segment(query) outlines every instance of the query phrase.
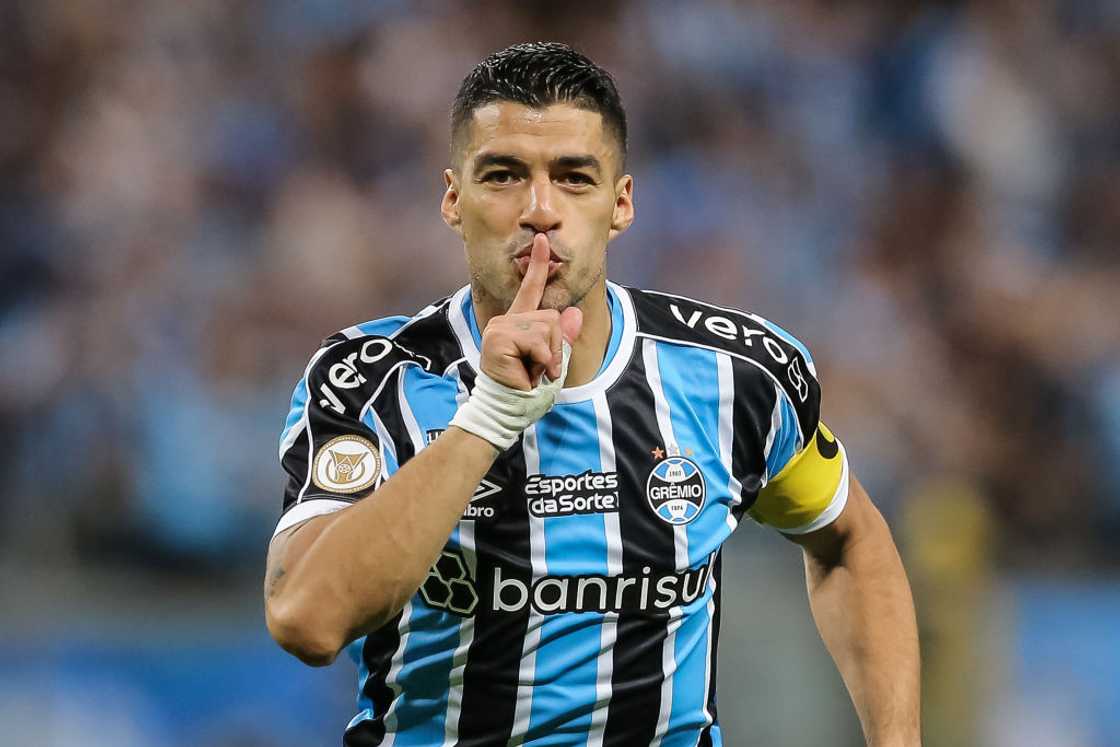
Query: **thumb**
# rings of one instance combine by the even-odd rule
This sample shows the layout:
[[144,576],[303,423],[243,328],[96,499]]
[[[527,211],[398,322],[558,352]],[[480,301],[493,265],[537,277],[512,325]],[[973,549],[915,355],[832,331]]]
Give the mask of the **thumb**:
[[579,336],[581,331],[583,320],[582,311],[577,307],[573,306],[565,309],[561,314],[559,321],[560,327],[565,339],[570,343],[575,341]]

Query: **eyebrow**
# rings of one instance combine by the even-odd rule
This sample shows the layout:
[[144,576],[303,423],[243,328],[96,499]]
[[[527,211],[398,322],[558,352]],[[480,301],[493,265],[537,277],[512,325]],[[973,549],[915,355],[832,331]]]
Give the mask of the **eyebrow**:
[[572,169],[589,168],[601,172],[602,170],[600,162],[595,156],[589,155],[581,155],[577,156],[562,156],[554,160],[552,163],[561,168]]
[[[521,159],[513,155],[499,154],[480,154],[474,161],[473,167],[476,172],[486,168],[499,166],[514,169],[523,169],[528,165]],[[567,155],[558,157],[552,160],[550,165],[564,169],[590,168],[602,173],[602,165],[597,157],[589,155]]]
[[512,155],[490,154],[481,154],[474,161],[474,169],[476,172],[489,167],[497,166],[501,166],[509,168],[524,168],[526,165],[524,161]]

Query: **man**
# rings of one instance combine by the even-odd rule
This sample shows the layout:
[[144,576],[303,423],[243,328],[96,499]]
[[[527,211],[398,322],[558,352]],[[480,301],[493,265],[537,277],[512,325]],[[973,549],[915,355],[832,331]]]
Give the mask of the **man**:
[[746,512],[804,547],[811,604],[819,629],[847,684],[870,744],[918,745],[918,640],[908,584],[887,527],[849,471],[843,448],[819,419],[820,392],[807,349],[781,329],[755,315],[671,295],[621,287],[605,281],[605,247],[634,219],[633,178],[624,172],[627,122],[614,84],[605,72],[565,45],[535,43],[513,46],[484,60],[465,78],[452,110],[452,167],[445,171],[444,221],[463,238],[471,284],[415,315],[359,324],[326,339],[297,386],[279,452],[289,478],[282,516],[269,550],[266,598],[268,627],[280,645],[311,665],[328,664],[347,643],[360,671],[360,712],[345,731],[345,745],[571,745],[721,744],[714,683],[720,604],[720,547]]

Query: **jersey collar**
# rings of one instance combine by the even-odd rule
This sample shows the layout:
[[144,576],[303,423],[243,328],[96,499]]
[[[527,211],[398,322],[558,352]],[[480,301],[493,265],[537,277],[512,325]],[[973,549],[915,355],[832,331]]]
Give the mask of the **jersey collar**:
[[[581,386],[561,389],[557,397],[558,404],[585,401],[605,391],[618,379],[632,355],[635,341],[636,324],[633,303],[626,289],[614,283],[607,282],[608,298],[611,308],[612,332],[603,364],[594,378]],[[449,322],[467,361],[476,372],[479,368],[481,336],[474,313],[469,284],[463,287],[452,296],[449,306]]]

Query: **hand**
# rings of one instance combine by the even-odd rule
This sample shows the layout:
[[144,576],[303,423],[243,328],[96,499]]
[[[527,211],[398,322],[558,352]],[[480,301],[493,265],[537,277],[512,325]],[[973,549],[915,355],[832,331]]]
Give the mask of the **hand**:
[[483,335],[480,366],[483,372],[502,385],[528,392],[538,384],[543,373],[554,381],[562,374],[562,347],[565,340],[570,343],[578,337],[582,323],[582,313],[577,307],[569,307],[562,312],[539,309],[548,278],[550,250],[548,238],[543,232],[534,236],[529,265],[516,297],[506,314],[493,317],[488,323]]
[[547,236],[538,233],[534,238],[528,269],[508,313],[490,319],[483,336],[480,371],[469,399],[459,407],[450,424],[484,439],[503,452],[516,442],[522,432],[551,409],[566,376],[571,341],[579,335],[583,314],[573,306],[561,312],[539,309],[547,279],[550,253]]

